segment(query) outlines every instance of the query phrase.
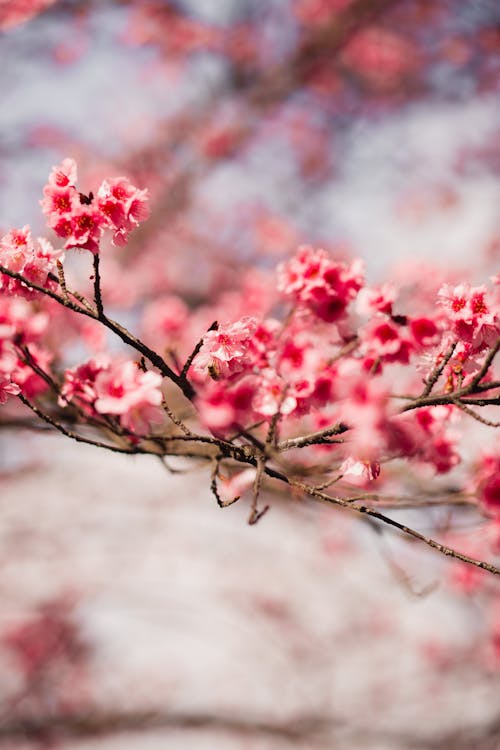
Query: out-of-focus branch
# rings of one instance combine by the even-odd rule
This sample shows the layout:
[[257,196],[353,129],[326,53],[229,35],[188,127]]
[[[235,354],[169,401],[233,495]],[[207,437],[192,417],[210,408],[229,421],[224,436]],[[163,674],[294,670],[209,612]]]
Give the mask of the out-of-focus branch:
[[[356,0],[345,10],[334,14],[329,23],[309,31],[292,56],[283,63],[264,70],[249,69],[235,66],[233,73],[234,88],[228,92],[233,96],[238,95],[243,103],[262,113],[284,102],[291,93],[306,80],[308,75],[321,58],[327,56],[330,64],[334,65],[337,57],[355,34],[401,0]],[[175,167],[167,184],[153,206],[150,220],[136,231],[130,241],[127,250],[127,257],[131,256],[135,248],[142,246],[156,231],[160,222],[163,227],[172,219],[187,209],[191,201],[191,192],[194,182],[206,173],[213,164],[213,160],[208,158],[203,159],[199,153],[190,161],[183,150],[182,164],[176,172]],[[165,124],[166,135],[152,145],[144,147],[128,156],[125,166],[128,171],[133,170],[135,165],[157,164],[159,155],[164,154],[171,157],[179,145],[193,139],[201,132],[216,106],[223,100],[224,91],[216,90],[202,107],[197,107],[191,115],[183,113],[173,120]],[[240,134],[231,152],[232,158],[245,146],[255,130],[247,125]]]
[[96,710],[88,713],[46,716],[38,718],[24,717],[0,722],[0,743],[9,742],[18,738],[35,740],[53,736],[59,739],[71,739],[109,735],[122,732],[142,732],[148,730],[210,730],[239,735],[271,737],[293,743],[306,740],[314,743],[323,734],[326,725],[332,723],[321,716],[307,716],[281,723],[243,717],[221,715],[206,713],[186,713],[146,711],[116,711],[100,712]]

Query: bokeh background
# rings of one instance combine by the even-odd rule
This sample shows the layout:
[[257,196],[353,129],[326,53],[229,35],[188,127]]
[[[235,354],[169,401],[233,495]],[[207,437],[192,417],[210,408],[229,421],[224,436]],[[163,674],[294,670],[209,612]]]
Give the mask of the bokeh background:
[[[28,224],[45,234],[39,202],[50,167],[68,155],[78,160],[81,184],[91,186],[107,175],[125,174],[152,193],[152,218],[134,234],[127,249],[108,250],[106,291],[116,317],[141,327],[144,306],[176,292],[192,307],[203,305],[244,278],[249,288],[304,241],[365,258],[369,280],[409,280],[414,269],[433,262],[432,271],[480,282],[499,269],[500,9],[496,0],[229,0],[5,2],[0,3],[0,229]],[[170,475],[150,457],[124,458],[67,443],[45,432],[20,430],[0,419],[0,744],[7,748],[60,747],[75,749],[238,748],[278,750],[287,747],[392,750],[435,748],[494,750],[500,748],[500,646],[488,638],[490,612],[468,578],[449,562],[336,512],[288,497],[272,497],[272,511],[255,527],[246,526],[246,507],[216,508],[203,471]],[[414,510],[398,515],[419,526],[448,524],[447,511],[435,510],[431,521]],[[464,531],[480,534],[466,515],[460,519]]]

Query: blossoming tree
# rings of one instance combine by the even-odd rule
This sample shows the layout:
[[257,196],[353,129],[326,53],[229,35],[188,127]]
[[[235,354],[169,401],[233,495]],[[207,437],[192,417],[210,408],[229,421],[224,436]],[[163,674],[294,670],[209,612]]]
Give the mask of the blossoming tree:
[[[249,523],[254,524],[269,507],[258,508],[263,479],[269,478],[315,498],[373,517],[447,554],[497,574],[500,570],[491,563],[471,558],[398,523],[377,510],[383,500],[376,491],[391,474],[391,462],[403,459],[411,466],[429,465],[439,474],[449,472],[460,460],[456,441],[470,418],[493,429],[497,423],[481,415],[481,409],[498,405],[498,382],[494,376],[494,359],[500,347],[497,278],[488,286],[443,284],[433,296],[431,288],[410,301],[390,282],[374,289],[365,285],[362,261],[340,262],[324,250],[303,246],[277,269],[275,292],[265,313],[249,305],[248,314],[236,320],[215,320],[193,345],[188,325],[167,358],[107,316],[101,284],[101,239],[109,231],[113,245],[124,245],[131,230],[147,217],[147,190],[134,187],[125,177],[106,179],[94,193],[83,194],[77,187],[77,165],[68,158],[51,172],[41,204],[50,226],[65,245],[57,251],[46,238],[33,239],[28,226],[8,232],[1,240],[2,304],[2,401],[15,397],[39,417],[70,438],[116,451],[199,457],[212,463],[211,488],[221,508],[240,499],[221,496],[217,483],[226,463],[231,474],[240,468],[253,488]],[[131,348],[136,358],[105,353],[63,370],[64,354],[48,340],[50,315],[55,304],[63,308],[64,313],[94,320]],[[493,539],[500,510],[499,457],[489,451],[459,491],[461,501],[466,496],[491,519]],[[63,253],[78,249],[91,251],[93,300],[66,284]],[[109,439],[84,436],[80,429],[89,426]],[[352,480],[366,491],[348,490]],[[342,490],[329,494],[324,491],[335,484]],[[236,473],[230,481],[244,488]]]
[[[248,524],[255,525],[272,508],[273,494],[327,504],[356,518],[387,527],[451,559],[465,582],[478,570],[483,582],[500,574],[500,444],[494,434],[499,422],[500,277],[486,270],[481,281],[416,268],[401,282],[392,275],[375,285],[366,281],[364,262],[344,248],[310,241],[290,223],[260,208],[238,217],[237,230],[253,230],[249,263],[228,257],[224,231],[231,236],[229,219],[217,236],[217,217],[209,217],[201,232],[203,210],[194,197],[198,182],[218,164],[240,157],[252,139],[265,139],[273,129],[291,142],[291,152],[306,189],[333,176],[327,161],[328,127],[309,116],[310,101],[321,102],[338,121],[346,107],[370,111],[415,100],[433,77],[424,75],[437,61],[419,54],[420,35],[438,34],[442,18],[427,25],[427,3],[351,2],[300,0],[291,4],[296,38],[277,60],[260,39],[266,24],[260,19],[223,29],[195,20],[167,3],[131,3],[127,43],[154,43],[163,59],[188,67],[191,56],[202,50],[226,59],[233,82],[228,102],[209,96],[200,111],[180,110],[156,136],[128,156],[119,172],[79,175],[75,158],[65,157],[51,172],[39,200],[51,237],[34,237],[29,225],[7,229],[0,240],[0,402],[6,424],[42,422],[71,440],[122,454],[154,456],[173,472],[179,457],[186,466],[204,465],[214,501],[223,509],[237,502],[248,506]],[[456,38],[439,48],[439,61],[476,60],[473,82],[484,91],[495,86],[485,50],[497,43],[487,28],[465,40]],[[437,505],[453,510],[453,519],[474,513],[482,535],[456,544],[452,528],[430,534],[400,521],[397,510],[414,506],[428,524]],[[78,663],[85,648],[49,608],[39,622],[55,619]],[[1,21],[5,28],[44,8],[16,3]],[[191,280],[185,272],[203,245],[211,270]],[[164,237],[172,240],[171,275],[163,273]],[[295,91],[305,98],[291,115],[285,108]],[[498,652],[498,618],[492,617],[491,642]],[[413,36],[400,34],[401,23],[415,21]],[[491,611],[498,609],[498,588],[491,587]],[[23,631],[9,640],[23,653]],[[445,2],[441,12],[449,20],[456,7]],[[152,167],[167,152],[167,169]],[[123,325],[119,309],[126,310],[132,325]],[[268,259],[285,251],[276,263]]]

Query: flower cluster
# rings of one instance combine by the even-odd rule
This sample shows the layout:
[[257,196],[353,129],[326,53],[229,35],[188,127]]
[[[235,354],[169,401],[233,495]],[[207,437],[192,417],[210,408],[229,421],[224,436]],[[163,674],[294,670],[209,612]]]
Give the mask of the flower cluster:
[[[57,260],[63,260],[62,251],[54,249],[50,242],[42,237],[35,241],[32,237],[30,228],[27,224],[21,229],[12,229],[0,239],[0,265],[12,272],[23,275],[28,281],[45,288],[54,288],[56,266]],[[18,279],[10,277],[5,274],[0,274],[0,290],[9,294],[23,296],[29,299],[40,295]]]
[[[143,312],[144,342],[108,316],[103,303],[119,299],[101,285],[99,258],[94,258],[93,301],[66,284],[61,252],[42,239],[34,242],[28,227],[11,231],[0,240],[1,289],[0,306],[0,404],[14,396],[63,433],[94,445],[127,452],[150,452],[153,442],[158,455],[199,455],[192,448],[198,441],[214,464],[212,490],[222,506],[253,485],[251,524],[261,516],[256,507],[263,470],[296,486],[295,476],[329,476],[324,486],[338,482],[339,496],[322,498],[345,506],[354,486],[389,485],[396,475],[385,467],[395,459],[406,460],[417,475],[444,474],[460,463],[457,425],[470,416],[488,427],[496,424],[474,410],[497,404],[494,358],[500,347],[499,290],[443,283],[444,277],[428,279],[407,288],[390,284],[366,288],[362,261],[343,262],[324,250],[301,245],[293,257],[278,266],[276,279],[265,272],[242,275],[238,289],[223,289],[214,306],[202,305],[193,310],[172,292],[155,298]],[[105,228],[112,231],[115,245],[124,243],[131,229],[146,217],[146,192],[135,189],[125,177],[104,180],[94,196],[78,193],[76,164],[68,158],[51,173],[42,204],[53,230],[66,237],[66,247],[84,247],[96,254]],[[472,486],[487,522],[491,549],[500,548],[500,466],[497,451],[484,457]],[[63,360],[48,323],[55,310],[85,323],[77,329],[80,343],[102,353],[64,371]],[[140,355],[140,362],[104,354],[109,331]],[[164,383],[183,399],[186,409],[181,417],[172,411],[170,393],[164,395]],[[246,464],[244,472],[224,474],[219,464],[228,461]],[[106,434],[102,443],[77,431],[81,424]],[[111,285],[119,286],[120,272],[112,264]],[[196,434],[192,423],[195,419],[212,434]],[[173,425],[167,436],[162,431],[167,414]],[[67,419],[77,422],[75,432],[68,432]],[[318,489],[298,483],[306,492]],[[206,331],[194,348],[201,329]]]
[[162,379],[160,375],[151,371],[143,372],[133,361],[111,360],[104,356],[89,361],[75,368],[66,370],[64,382],[59,403],[63,407],[72,402],[85,413],[92,416],[101,415],[110,415],[118,418],[120,425],[125,429],[137,434],[142,434],[148,431],[151,423],[159,423],[163,420],[161,383]]
[[454,287],[446,283],[439,291],[439,301],[446,313],[451,331],[462,344],[462,350],[466,348],[469,356],[479,353],[489,346],[493,345],[500,332],[500,318],[494,310],[492,302],[489,298],[486,286],[472,287],[466,283]]
[[361,260],[354,260],[350,266],[333,260],[329,254],[323,249],[314,250],[311,246],[301,246],[293,258],[278,267],[278,291],[301,308],[308,310],[325,322],[336,322],[345,316],[348,305],[356,296],[364,282],[364,266]]
[[500,453],[488,452],[482,458],[477,477],[477,486],[479,494],[479,499],[487,513],[500,519]]
[[41,345],[41,340],[47,329],[49,320],[48,315],[42,312],[34,313],[29,304],[24,299],[4,297],[0,296],[0,404],[5,403],[10,396],[19,394],[21,391],[29,397],[39,394],[48,388],[46,382],[36,374],[33,369],[20,355],[21,347],[29,344],[31,358],[37,364],[44,366],[50,362],[51,356],[47,350]]
[[132,229],[149,216],[147,190],[140,190],[131,184],[127,178],[121,177],[104,180],[98,189],[95,198],[92,192],[86,195],[76,190],[77,168],[75,160],[67,158],[58,166],[54,167],[47,184],[44,188],[44,197],[40,204],[49,224],[57,235],[65,239],[65,248],[89,249],[94,254],[99,251],[99,244],[105,229],[113,232],[112,241],[116,246],[125,244]]
[[226,377],[242,371],[249,363],[249,349],[252,337],[257,327],[257,321],[253,318],[242,318],[241,320],[218,327],[205,335],[199,352],[193,362],[193,369],[195,373],[204,374],[208,372],[212,378]]

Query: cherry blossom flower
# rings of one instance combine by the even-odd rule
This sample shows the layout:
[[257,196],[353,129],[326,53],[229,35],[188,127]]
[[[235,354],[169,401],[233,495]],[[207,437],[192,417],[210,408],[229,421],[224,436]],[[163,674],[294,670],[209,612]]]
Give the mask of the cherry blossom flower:
[[97,197],[97,206],[102,215],[108,218],[110,224],[114,229],[113,244],[121,246],[126,244],[130,230],[149,217],[148,196],[148,189],[140,190],[132,185],[126,177],[116,177],[108,180],[104,180],[98,190]]
[[477,483],[478,497],[479,501],[487,513],[495,517],[500,518],[500,454],[491,452],[493,453],[485,453],[482,457],[477,476]]
[[397,297],[397,290],[394,284],[386,283],[379,287],[372,288],[366,287],[361,290],[357,298],[356,305],[358,312],[363,315],[369,315],[377,312],[391,315],[392,311],[393,305]]
[[47,217],[48,223],[57,235],[65,239],[65,249],[73,248],[88,249],[94,254],[98,252],[101,239],[105,230],[109,229],[113,231],[112,243],[116,245],[124,245],[128,238],[130,231],[141,222],[148,218],[149,210],[147,205],[148,191],[138,189],[125,177],[111,178],[102,182],[95,201],[92,192],[87,196],[78,192],[76,187],[77,173],[76,163],[71,159],[64,159],[60,166],[55,166],[44,189],[44,197],[41,202],[42,210]]
[[278,291],[301,307],[308,309],[325,322],[335,322],[345,316],[348,304],[354,299],[364,283],[364,266],[361,260],[354,260],[350,266],[333,260],[329,254],[323,249],[314,250],[311,246],[301,246],[291,260],[278,266]]
[[350,454],[357,456],[360,460],[377,461],[387,445],[389,420],[389,394],[387,389],[379,380],[367,376],[363,370],[361,362],[353,360],[339,361],[338,370],[338,375],[335,383],[336,395],[339,400],[340,419],[350,427],[348,438],[348,447]]
[[497,313],[493,311],[491,303],[488,297],[488,291],[485,286],[477,287],[472,287],[468,284],[462,284],[454,287],[449,284],[444,284],[438,292],[438,301],[447,312],[451,327],[458,340],[470,344],[473,350],[480,350],[487,346],[493,345],[500,332],[500,321]]
[[[54,282],[48,277],[56,272],[56,261],[63,259],[63,252],[54,248],[48,240],[39,237],[36,242],[32,237],[30,228],[27,224],[21,229],[13,229],[0,239],[0,264],[10,271],[21,274],[29,281],[47,288],[54,288]],[[23,296],[30,299],[41,295],[18,279],[14,279],[4,274],[0,274],[0,288],[12,295]]]
[[189,319],[189,311],[186,305],[181,298],[174,295],[170,295],[158,299],[148,305],[145,309],[142,321],[142,327],[147,339],[165,346],[170,346],[183,335],[187,327]]
[[255,380],[251,377],[245,377],[232,384],[210,381],[205,386],[202,393],[197,397],[197,405],[201,422],[207,427],[217,433],[223,433],[229,429],[237,428],[254,421],[253,400],[256,388]]
[[160,407],[163,398],[161,390],[162,377],[157,373],[150,371],[142,372],[133,361],[111,361],[103,356],[91,360],[75,368],[67,370],[59,402],[62,407],[74,400],[89,414],[114,415],[118,417],[121,425],[135,433],[146,433],[151,423],[163,421],[163,413]]
[[94,407],[97,412],[103,414],[110,414],[119,416],[122,426],[135,432],[146,432],[151,422],[161,422],[164,414],[160,408],[163,398],[161,390],[162,377],[157,373],[150,371],[142,372],[132,360],[124,362],[114,362],[107,368],[100,371],[97,375],[95,381],[95,388],[97,397],[94,403]]
[[289,415],[294,411],[297,405],[297,400],[292,393],[289,393],[286,381],[279,377],[271,368],[261,372],[258,382],[255,395],[252,402],[252,406],[256,414],[268,418],[272,417],[279,412],[281,415]]
[[457,451],[458,434],[450,428],[450,422],[460,419],[455,413],[452,406],[426,407],[401,415],[392,418],[389,430],[389,447],[399,454],[430,465],[439,474],[448,472],[461,461],[460,456]]
[[408,364],[412,348],[412,342],[405,333],[405,327],[397,325],[389,319],[376,316],[361,332],[362,350],[369,362],[365,363],[366,369],[370,369],[377,361],[390,363],[397,362],[404,364]]
[[257,327],[257,322],[255,318],[245,317],[237,321],[219,326],[217,330],[208,331],[204,337],[202,346],[194,360],[192,365],[194,372],[203,375],[208,374],[213,378],[226,377],[242,371],[248,364],[250,360],[249,353],[249,348],[252,337]]
[[229,503],[239,497],[251,487],[255,481],[256,471],[254,468],[249,468],[234,474],[228,478],[220,477],[218,485],[218,494],[222,501]]
[[359,485],[363,485],[378,478],[380,474],[380,464],[375,461],[361,461],[352,456],[348,456],[343,462],[339,468],[339,474],[341,474],[343,479],[347,478],[347,480]]
[[17,384],[12,382],[9,374],[3,374],[0,369],[0,404],[5,404],[8,399],[10,395],[18,395],[20,392],[20,388]]

